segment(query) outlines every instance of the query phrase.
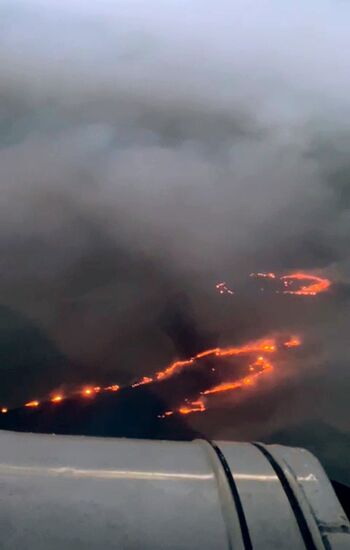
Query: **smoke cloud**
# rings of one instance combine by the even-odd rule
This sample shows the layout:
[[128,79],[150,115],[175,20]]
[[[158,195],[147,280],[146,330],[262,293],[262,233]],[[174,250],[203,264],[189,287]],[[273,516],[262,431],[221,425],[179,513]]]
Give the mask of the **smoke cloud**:
[[[344,411],[350,388],[347,362],[350,255],[349,181],[350,107],[349,5],[336,1],[303,2],[251,1],[171,1],[85,2],[80,1],[6,0],[1,5],[0,96],[0,319],[3,329],[0,400],[12,404],[60,386],[88,381],[126,383],[139,376],[155,372],[174,358],[213,343],[232,344],[279,329],[293,328],[304,336],[305,350],[270,384],[241,404],[223,398],[223,409],[210,419],[196,417],[200,429],[218,437],[255,437],[291,422],[319,418],[347,431],[350,427]],[[287,272],[294,269],[310,269],[331,277],[335,281],[331,295],[316,300],[261,299],[247,292],[224,301],[214,292],[217,280],[227,280],[231,286],[244,288],[248,273],[261,270]],[[226,411],[238,406],[235,423]]]

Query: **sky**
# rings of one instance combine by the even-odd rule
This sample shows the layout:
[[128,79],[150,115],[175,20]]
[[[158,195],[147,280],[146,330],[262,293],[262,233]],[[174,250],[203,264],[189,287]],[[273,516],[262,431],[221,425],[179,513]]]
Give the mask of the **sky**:
[[[348,362],[350,246],[349,187],[350,104],[349,5],[341,1],[279,2],[270,0],[200,1],[111,1],[3,0],[0,7],[0,319],[2,346],[0,353],[0,401],[12,406],[60,387],[88,382],[126,384],[139,376],[154,372],[185,352],[179,335],[184,324],[192,323],[197,347],[211,340],[222,345],[234,344],[282,328],[301,332],[306,350],[277,374],[272,384],[236,402],[228,395],[213,417],[188,420],[215,437],[251,437],[256,425],[260,435],[294,422],[323,421],[349,433],[350,428],[347,404],[350,386]],[[250,271],[288,272],[302,269],[330,277],[334,282],[330,296],[296,302],[275,298],[260,300],[245,287]],[[225,302],[215,293],[215,284],[223,279],[243,291],[240,296]],[[267,401],[269,413],[262,420]]]

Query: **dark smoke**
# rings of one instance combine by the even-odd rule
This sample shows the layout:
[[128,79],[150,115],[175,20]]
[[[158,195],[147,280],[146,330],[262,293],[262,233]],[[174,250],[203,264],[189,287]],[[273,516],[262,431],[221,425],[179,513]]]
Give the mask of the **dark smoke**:
[[[349,6],[335,1],[310,2],[244,1],[170,1],[166,7],[159,1],[100,2],[24,0],[5,0],[0,7],[1,35],[0,66],[0,239],[1,367],[0,401],[12,406],[58,387],[87,382],[127,384],[137,377],[155,372],[174,358],[188,356],[207,346],[239,343],[277,329],[293,329],[304,335],[304,351],[279,373],[274,384],[260,388],[254,399],[230,401],[229,395],[215,414],[188,418],[213,437],[261,437],[294,422],[325,421],[347,432],[350,428],[347,406],[350,385],[348,362],[350,242],[349,143],[350,72],[348,28]],[[257,296],[249,287],[248,274],[252,271],[289,271],[293,269],[312,269],[335,280],[331,294],[315,300]],[[214,292],[217,280],[225,280],[242,293],[224,300]],[[282,389],[292,382],[295,393]]]

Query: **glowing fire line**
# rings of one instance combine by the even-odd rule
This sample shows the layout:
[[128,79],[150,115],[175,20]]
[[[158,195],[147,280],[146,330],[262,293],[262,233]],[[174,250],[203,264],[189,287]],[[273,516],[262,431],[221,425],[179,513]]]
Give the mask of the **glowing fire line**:
[[[237,356],[258,352],[266,352],[273,353],[277,349],[274,340],[261,340],[241,347],[215,348],[205,350],[186,360],[179,360],[175,361],[162,371],[157,372],[153,377],[145,376],[131,384],[132,388],[166,379],[180,372],[184,369],[207,357],[214,357],[219,358]],[[279,294],[302,296],[315,296],[328,290],[331,285],[331,280],[308,273],[297,272],[279,276],[272,272],[257,272],[249,275],[258,279],[268,279],[282,282],[283,289],[274,291]],[[208,395],[224,391],[228,391],[251,385],[258,376],[272,369],[272,365],[265,359],[259,363],[259,357],[256,362],[250,365],[250,370],[254,371],[259,368],[249,376],[233,382],[224,382],[206,390],[202,395]],[[122,388],[115,384],[104,387],[86,387],[72,395],[79,393],[84,397],[92,397],[101,391],[116,392]],[[178,409],[179,414],[188,414],[192,412],[201,412],[205,410],[203,399],[198,399]],[[220,294],[228,294],[233,295],[234,291],[224,282],[218,282],[215,287]],[[299,346],[301,342],[298,337],[294,337],[283,344],[286,349]],[[56,393],[48,400],[53,404],[61,403],[66,397]],[[23,405],[28,408],[36,408],[40,406],[40,401],[32,400]],[[8,410],[7,406],[0,409],[2,414],[6,414]],[[167,411],[163,416],[170,416],[175,411]],[[294,284],[301,284],[297,289]]]
[[[315,296],[330,289],[331,283],[329,279],[320,277],[309,273],[297,272],[279,276],[272,272],[265,273],[263,272],[259,272],[255,273],[251,273],[250,276],[257,279],[268,279],[282,283],[283,289],[281,290],[276,289],[275,292],[279,294],[302,296]],[[228,287],[227,283],[221,282],[216,284],[216,290],[221,294],[234,294],[234,291]],[[300,285],[299,287],[295,288],[296,283]]]
[[[257,353],[259,354],[256,358],[254,362],[249,365],[250,374],[238,380],[224,382],[215,385],[202,392],[200,396],[206,396],[222,392],[235,390],[242,387],[252,385],[259,376],[273,369],[273,365],[262,354],[268,354],[272,355],[276,353],[278,346],[274,338],[265,338],[239,346],[223,348],[217,347],[202,351],[191,358],[187,360],[175,361],[162,371],[157,372],[154,377],[146,376],[127,387],[135,388],[144,384],[155,383],[179,374],[183,369],[195,364],[206,358],[215,358],[219,359],[237,356],[247,356]],[[167,411],[161,416],[166,417],[176,413],[185,415],[196,412],[204,412],[206,408],[203,397],[199,397],[193,401],[188,401],[183,405],[173,411]],[[72,393],[69,397],[73,397],[77,394],[85,398],[91,398],[95,395],[101,392],[115,392],[120,390],[121,386],[115,384],[103,387],[98,386],[90,387],[85,386],[80,391]],[[283,342],[282,347],[287,349],[299,346],[301,342],[300,338],[293,335],[290,339]],[[64,401],[68,397],[57,393],[52,395],[47,401],[55,405]],[[38,408],[41,403],[39,400],[32,400],[23,405],[28,408]],[[8,411],[7,406],[0,409],[2,414],[6,414]]]
[[[287,290],[282,291],[283,294],[287,294],[303,296],[314,296],[318,294],[322,293],[326,291],[330,288],[331,284],[330,280],[318,277],[313,275],[309,275],[304,273],[296,273],[288,275],[283,276],[279,279],[286,283]],[[289,289],[287,285],[296,281],[309,281],[309,283],[296,290]]]
[[[153,377],[145,376],[131,384],[132,388],[166,379],[180,372],[204,358],[214,357],[219,358],[245,355],[257,352],[264,352],[275,353],[277,344],[272,340],[260,340],[241,347],[222,348],[218,347],[203,351],[188,359],[175,361],[162,371],[157,372]],[[257,272],[249,275],[258,279],[268,279],[282,282],[283,289],[274,291],[279,294],[302,296],[315,296],[328,290],[331,285],[331,280],[307,273],[297,272],[279,276],[272,272]],[[208,395],[225,391],[229,391],[253,384],[257,377],[273,368],[269,362],[259,357],[249,368],[252,374],[232,382],[224,382],[206,390],[202,395]],[[104,387],[86,387],[78,392],[74,392],[71,396],[78,394],[84,397],[92,397],[99,392],[118,392],[122,387],[115,384]],[[202,412],[206,409],[204,401],[200,398],[179,408],[176,412],[183,414],[188,414],[192,412]],[[224,282],[218,282],[215,287],[220,294],[234,295],[234,291]],[[285,348],[294,348],[301,344],[299,337],[294,337],[283,344]],[[54,394],[48,400],[53,404],[61,403],[67,398],[60,394]],[[28,408],[36,408],[40,406],[40,400],[32,400],[23,405]],[[6,414],[8,410],[7,406],[0,409],[2,414]],[[175,411],[168,411],[162,416],[170,416]],[[294,284],[301,284],[297,289]]]
[[[186,403],[175,410],[167,411],[161,416],[162,418],[170,416],[176,413],[185,415],[198,412],[204,412],[207,408],[204,399],[207,396],[218,393],[232,391],[249,386],[253,385],[259,377],[273,369],[272,363],[266,359],[263,355],[259,355],[254,362],[249,365],[250,374],[239,379],[232,381],[223,382],[213,386],[202,392],[200,397],[193,401]],[[277,345],[275,340],[271,339],[266,339],[253,342],[239,348],[218,348],[201,353],[191,360],[192,362],[196,359],[214,355],[217,357],[227,357],[241,355],[248,355],[257,352],[273,354],[277,351]],[[301,341],[299,337],[294,336],[281,344],[286,350],[301,345]]]

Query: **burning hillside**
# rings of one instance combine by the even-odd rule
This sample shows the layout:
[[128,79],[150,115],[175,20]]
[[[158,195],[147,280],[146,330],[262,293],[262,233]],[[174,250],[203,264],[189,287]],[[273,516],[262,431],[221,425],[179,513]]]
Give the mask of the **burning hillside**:
[[[169,422],[169,417],[178,417],[218,410],[222,406],[221,396],[224,395],[226,406],[229,395],[239,395],[241,399],[252,394],[259,386],[261,379],[273,380],[283,372],[283,364],[293,362],[294,350],[302,345],[301,335],[275,330],[265,337],[232,346],[215,346],[200,350],[189,357],[175,360],[163,369],[147,373],[127,384],[115,380],[106,385],[87,384],[79,387],[69,385],[63,381],[58,387],[66,390],[53,389],[48,396],[28,396],[28,400],[14,410],[3,404],[1,411],[3,417],[14,418],[19,410],[31,412],[31,417],[21,412],[20,417],[25,419],[34,418],[32,414],[36,410],[36,419],[50,411],[53,419],[65,415],[72,405],[82,403],[82,409],[98,407],[98,403],[107,400],[112,407],[119,407],[118,403],[123,403],[124,414],[129,415],[135,399],[142,403],[144,395],[154,395],[159,401],[156,408],[151,406],[152,414],[160,421]],[[281,275],[260,272],[249,275],[251,279],[260,283],[256,290],[268,289],[277,295],[295,296],[297,300],[300,296],[316,296],[327,291],[331,285],[330,280],[308,273],[299,272]],[[180,312],[166,315],[166,330],[182,350],[193,349],[199,345],[200,338],[192,326],[192,321]],[[218,283],[215,290],[234,299],[239,296],[239,291],[234,291],[225,283]],[[55,431],[55,420],[49,429]]]
[[[279,357],[285,352],[301,344],[300,338],[295,336],[285,339],[280,336],[255,341],[235,347],[222,348],[218,347],[211,349],[205,350],[186,360],[176,361],[172,363],[162,371],[157,372],[152,376],[146,376],[123,388],[117,384],[112,384],[104,387],[98,386],[87,386],[64,395],[53,391],[51,396],[39,400],[35,399],[30,400],[23,405],[26,409],[38,409],[43,405],[57,407],[61,406],[65,400],[93,400],[97,395],[115,393],[121,390],[135,391],[142,386],[152,385],[153,390],[157,385],[164,384],[159,393],[172,386],[165,386],[164,382],[174,379],[178,379],[178,386],[183,386],[185,393],[187,384],[182,384],[181,376],[185,371],[194,370],[199,379],[198,383],[197,396],[189,396],[183,395],[183,404],[174,404],[174,409],[161,412],[159,416],[164,418],[176,413],[186,415],[191,413],[202,412],[212,407],[221,406],[212,396],[219,393],[240,390],[254,386],[258,381],[259,377],[273,372],[278,366]],[[8,407],[2,407],[2,414],[9,414]],[[204,383],[199,375],[206,372],[206,379]],[[240,371],[245,374],[239,376]]]

